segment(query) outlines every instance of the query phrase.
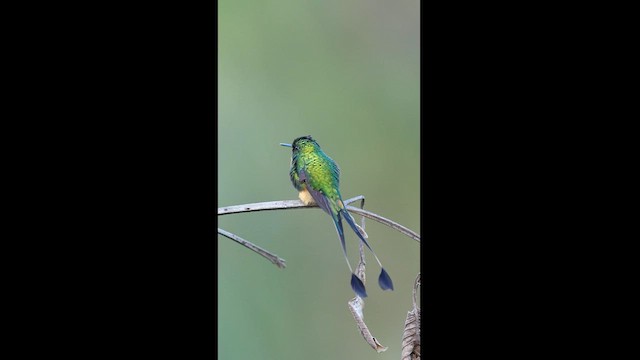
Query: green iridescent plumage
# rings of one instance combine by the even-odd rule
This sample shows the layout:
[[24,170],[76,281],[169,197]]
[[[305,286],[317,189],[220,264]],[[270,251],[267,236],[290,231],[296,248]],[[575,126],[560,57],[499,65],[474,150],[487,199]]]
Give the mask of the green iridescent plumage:
[[307,205],[314,203],[331,216],[340,239],[346,261],[352,274],[351,285],[354,291],[361,297],[367,297],[364,285],[358,277],[354,274],[347,257],[344,235],[342,224],[342,218],[344,218],[360,239],[372,252],[381,268],[381,273],[378,280],[380,287],[384,290],[393,290],[393,283],[375,253],[365,239],[367,236],[363,229],[358,226],[344,205],[339,189],[339,181],[340,171],[338,165],[328,156],[322,150],[316,141],[309,136],[303,136],[294,140],[292,144],[281,143],[281,145],[292,147],[290,178],[293,185],[299,192],[300,199]]

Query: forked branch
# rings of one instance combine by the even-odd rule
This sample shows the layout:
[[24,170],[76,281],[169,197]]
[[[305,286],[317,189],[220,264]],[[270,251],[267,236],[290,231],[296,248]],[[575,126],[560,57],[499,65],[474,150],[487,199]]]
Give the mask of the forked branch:
[[[218,208],[218,215],[225,215],[249,212],[277,210],[320,208],[316,205],[306,205],[299,200],[282,200],[278,201],[264,202],[229,206]],[[372,212],[362,209],[365,200],[364,196],[360,195],[343,201],[349,211],[362,216],[373,220],[390,227],[413,239],[420,243],[420,235],[409,229],[391,220]],[[269,260],[280,268],[285,268],[284,264],[285,260],[280,258],[276,255],[234,234],[219,228],[218,233],[230,239],[235,241]],[[361,208],[354,207],[347,205],[361,199]],[[362,221],[364,225],[364,217]]]
[[[241,205],[229,206],[218,208],[218,215],[224,215],[248,212],[276,210],[280,210],[314,208],[320,208],[316,205],[307,206],[299,200],[281,200],[277,201],[245,204]],[[375,213],[351,206],[346,207],[351,212],[373,220],[390,227],[413,239],[420,243],[420,235],[404,226]],[[345,206],[358,200],[364,201],[364,196],[357,196],[343,201]]]
[[[313,208],[320,208],[316,205],[307,206],[299,200],[281,200],[275,201],[229,206],[218,208],[218,215],[224,215],[248,212]],[[420,355],[420,347],[419,332],[416,333],[416,328],[419,328],[419,309],[416,304],[415,296],[416,289],[419,284],[419,274],[414,289],[414,309],[408,315],[403,336],[403,348],[402,359],[417,359]],[[387,218],[363,209],[365,200],[364,196],[357,196],[343,201],[349,211],[362,216],[361,228],[365,228],[364,218],[368,218],[390,227],[420,243],[420,235],[409,229]],[[363,316],[364,300],[357,296],[347,303],[350,310],[363,337],[372,348],[378,352],[387,350],[371,333],[364,321]],[[218,228],[218,233],[235,241],[264,257],[281,268],[285,268],[285,261],[274,254],[234,234]],[[364,283],[365,281],[365,264],[363,244],[359,243],[360,261],[356,269],[357,274]],[[347,205],[361,199],[360,208]]]

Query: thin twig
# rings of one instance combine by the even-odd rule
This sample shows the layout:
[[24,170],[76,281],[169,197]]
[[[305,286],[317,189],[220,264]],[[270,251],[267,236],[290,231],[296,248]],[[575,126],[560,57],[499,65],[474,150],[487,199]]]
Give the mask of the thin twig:
[[[360,195],[353,198],[348,199],[345,201],[342,202],[346,205],[350,203],[354,202],[358,200],[361,200],[360,207],[360,209],[364,210],[365,201],[365,197],[362,195]],[[361,227],[364,231],[365,229],[365,217],[363,216],[361,220]]]
[[240,244],[255,252],[264,257],[273,263],[280,268],[286,267],[285,260],[270,252],[232,233],[226,231],[222,229],[218,228],[218,233],[230,239],[235,241]]
[[[218,215],[224,215],[247,212],[275,210],[284,210],[302,208],[320,208],[316,205],[307,206],[299,200],[281,200],[277,201],[254,203],[241,205],[229,206],[218,208]],[[420,235],[413,231],[391,220],[377,214],[351,206],[346,206],[348,210],[352,212],[368,218],[390,227],[419,242],[420,242]],[[342,202],[346,205],[357,200],[362,200],[362,205],[364,205],[364,197],[358,196]]]
[[409,229],[391,220],[374,213],[361,209],[351,206],[345,206],[349,211],[355,213],[373,220],[397,230],[407,236],[413,239],[418,242],[420,242],[420,235]]
[[[388,347],[382,345],[373,335],[364,321],[364,314],[363,312],[365,303],[363,299],[356,295],[355,297],[348,302],[348,306],[359,330],[365,341],[378,353],[386,351]],[[366,283],[365,270],[365,259],[363,242],[361,241],[359,246],[360,256],[360,260],[356,269],[356,275],[362,280],[363,284]]]

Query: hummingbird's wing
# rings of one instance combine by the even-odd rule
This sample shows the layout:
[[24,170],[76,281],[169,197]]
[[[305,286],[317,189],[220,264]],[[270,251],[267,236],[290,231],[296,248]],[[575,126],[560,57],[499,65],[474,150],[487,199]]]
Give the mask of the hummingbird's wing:
[[298,175],[301,182],[305,184],[307,190],[311,195],[314,200],[322,210],[333,216],[334,211],[332,209],[330,201],[322,192],[318,190],[313,188],[311,184],[308,181],[308,177],[304,169],[300,170]]
[[342,220],[338,212],[333,209],[330,199],[320,191],[315,189],[309,184],[308,179],[307,173],[303,169],[299,171],[299,178],[301,182],[305,184],[307,190],[311,195],[314,200],[322,210],[329,214],[332,218],[337,231],[339,235],[345,256],[346,258],[346,247],[342,223]]
[[307,190],[318,205],[321,209],[327,213],[332,216],[337,225],[339,224],[339,232],[344,245],[344,239],[343,235],[341,218],[338,214],[338,209],[334,209],[330,199],[320,191],[314,188],[308,181],[308,176],[304,170],[300,170],[299,174],[299,178],[301,182],[305,184]]

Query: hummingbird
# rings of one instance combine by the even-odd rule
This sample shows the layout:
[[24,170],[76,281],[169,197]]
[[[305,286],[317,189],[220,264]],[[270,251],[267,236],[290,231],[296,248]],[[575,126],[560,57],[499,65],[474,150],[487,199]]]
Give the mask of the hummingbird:
[[354,292],[362,298],[367,297],[365,286],[362,282],[354,273],[347,256],[342,220],[343,217],[359,238],[373,254],[381,269],[378,281],[380,287],[384,290],[393,290],[393,284],[390,277],[383,267],[377,256],[367,241],[368,236],[362,228],[358,226],[344,204],[339,189],[339,182],[340,170],[336,162],[323,152],[318,143],[309,135],[296,138],[291,144],[280,143],[280,145],[292,148],[290,175],[291,182],[298,191],[300,200],[306,205],[316,204],[325,212],[331,216],[334,225],[340,239],[345,259],[351,273],[351,286]]

